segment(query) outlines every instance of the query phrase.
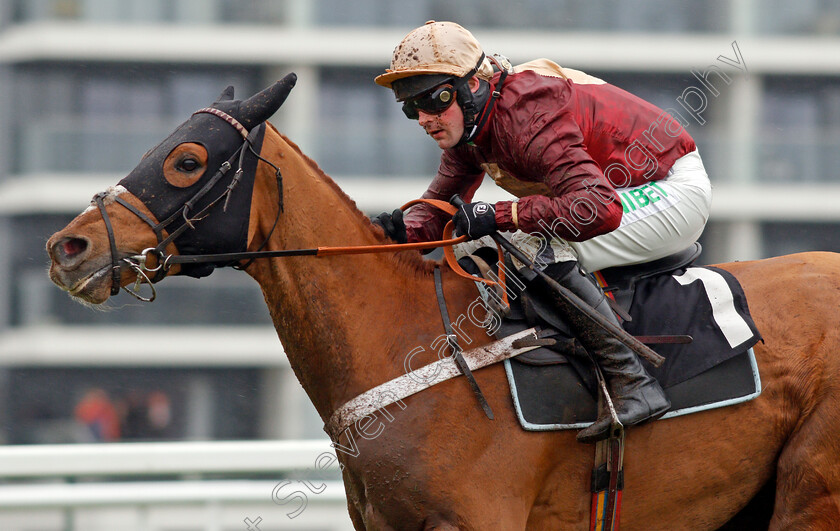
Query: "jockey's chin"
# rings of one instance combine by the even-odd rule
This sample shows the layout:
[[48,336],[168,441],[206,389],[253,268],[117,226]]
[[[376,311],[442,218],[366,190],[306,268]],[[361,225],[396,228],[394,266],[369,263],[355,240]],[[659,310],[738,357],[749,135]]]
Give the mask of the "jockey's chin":
[[457,104],[453,104],[441,114],[431,114],[421,111],[418,112],[419,116],[418,121],[420,125],[426,132],[438,145],[442,149],[448,149],[453,147],[458,144],[463,135],[464,131],[463,114]]

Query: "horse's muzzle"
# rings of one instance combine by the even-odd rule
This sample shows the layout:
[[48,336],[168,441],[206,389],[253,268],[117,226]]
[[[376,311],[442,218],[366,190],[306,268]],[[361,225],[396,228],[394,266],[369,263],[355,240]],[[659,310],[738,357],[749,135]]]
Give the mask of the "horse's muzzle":
[[103,303],[108,298],[110,287],[110,262],[105,255],[95,256],[93,252],[93,245],[89,239],[85,237],[58,233],[47,242],[47,251],[51,261],[49,276],[53,283],[73,296],[95,304]]

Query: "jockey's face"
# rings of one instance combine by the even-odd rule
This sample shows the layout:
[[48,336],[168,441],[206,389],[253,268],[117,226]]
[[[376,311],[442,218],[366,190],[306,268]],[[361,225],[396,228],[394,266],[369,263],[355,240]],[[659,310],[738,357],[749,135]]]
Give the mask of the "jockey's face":
[[[432,137],[441,149],[448,149],[457,145],[463,136],[464,132],[464,120],[463,113],[458,103],[456,102],[439,114],[431,114],[418,109],[418,122],[424,129],[428,135]],[[469,89],[475,91],[479,85],[477,78],[471,78],[468,83]]]
[[430,114],[423,111],[419,111],[419,124],[437,143],[441,149],[447,149],[453,147],[459,142],[463,135],[464,131],[464,123],[463,114],[459,105],[455,103],[442,113],[438,114]]

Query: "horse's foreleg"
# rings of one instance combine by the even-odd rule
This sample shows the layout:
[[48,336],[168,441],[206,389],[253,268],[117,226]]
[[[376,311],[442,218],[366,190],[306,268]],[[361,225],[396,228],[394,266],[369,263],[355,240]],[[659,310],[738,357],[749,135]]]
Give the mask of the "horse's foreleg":
[[363,531],[366,529],[362,515],[358,510],[353,503],[348,503],[348,510],[350,518],[355,530],[359,531]]

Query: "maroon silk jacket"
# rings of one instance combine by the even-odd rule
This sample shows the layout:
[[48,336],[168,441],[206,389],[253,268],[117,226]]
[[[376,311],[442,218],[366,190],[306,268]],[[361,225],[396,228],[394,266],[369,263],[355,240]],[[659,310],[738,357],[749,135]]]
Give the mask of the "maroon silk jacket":
[[[486,171],[501,186],[520,198],[513,213],[511,200],[495,203],[497,225],[500,230],[550,233],[570,241],[583,241],[619,227],[623,209],[615,190],[664,178],[676,160],[696,149],[694,141],[670,114],[643,100],[610,84],[580,84],[559,77],[543,76],[531,70],[508,75],[488,122],[473,143],[445,150],[436,176],[422,197],[447,200],[456,193],[470,202]],[[416,205],[405,216],[409,242],[439,239],[448,216],[427,205]],[[497,73],[492,82],[495,87],[499,77]]]

